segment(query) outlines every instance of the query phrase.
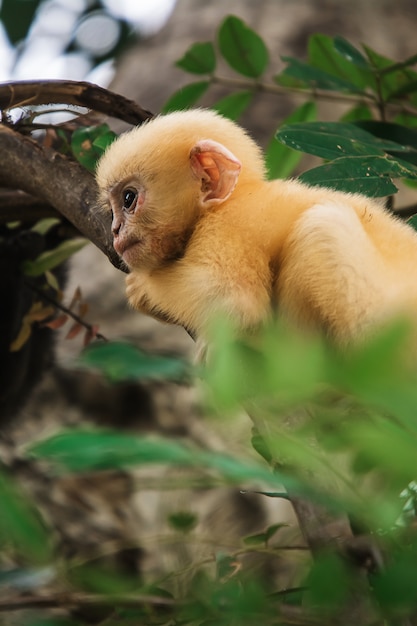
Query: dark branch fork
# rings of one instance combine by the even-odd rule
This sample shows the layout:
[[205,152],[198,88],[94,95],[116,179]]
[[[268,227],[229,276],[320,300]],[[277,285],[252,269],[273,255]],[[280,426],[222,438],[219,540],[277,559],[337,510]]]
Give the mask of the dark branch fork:
[[[65,217],[85,236],[107,255],[112,264],[120,269],[126,270],[113,249],[109,217],[94,210],[98,194],[94,177],[76,162],[53,150],[40,145],[29,137],[22,135],[7,124],[1,124],[0,129],[0,184],[6,191],[0,194],[0,200],[5,200],[0,209],[0,221],[11,221],[26,216],[32,207],[36,210],[32,217],[52,214],[56,211]],[[0,110],[7,110],[19,107],[33,107],[46,104],[61,104],[84,107],[104,115],[111,116],[131,124],[140,124],[152,117],[151,113],[132,101],[101,87],[84,82],[64,81],[24,81],[0,84]],[[31,198],[20,193],[11,198],[10,193],[11,188],[30,194]],[[41,209],[41,203],[45,204],[45,213]],[[11,217],[11,206],[16,213]]]

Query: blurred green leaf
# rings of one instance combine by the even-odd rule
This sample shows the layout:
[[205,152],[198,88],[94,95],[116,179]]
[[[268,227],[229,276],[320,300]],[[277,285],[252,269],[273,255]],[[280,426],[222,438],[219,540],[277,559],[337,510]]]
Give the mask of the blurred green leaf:
[[317,555],[315,559],[312,567],[308,575],[306,583],[308,588],[306,601],[308,605],[317,608],[325,609],[330,612],[341,611],[341,608],[348,598],[349,593],[349,589],[352,583],[351,577],[347,565],[339,555],[330,552]]
[[30,619],[28,616],[25,626],[80,626],[80,622],[77,620],[73,620],[66,617],[47,617],[43,616],[38,618],[33,615]]
[[39,276],[48,271],[56,267],[65,261],[82,248],[89,243],[88,239],[79,237],[79,238],[68,239],[60,244],[54,249],[45,251],[36,259],[32,261],[27,260],[22,263],[22,269],[25,275],[30,276]]
[[396,484],[400,490],[416,477],[416,460],[417,436],[392,420],[379,417],[372,421],[355,422],[349,430],[349,435],[355,452],[355,456],[360,455],[362,464],[366,460],[370,467],[375,467],[384,471],[386,476],[390,476],[390,480]]
[[45,235],[49,230],[61,222],[59,218],[43,218],[38,221],[31,229],[31,230],[40,234]]
[[135,437],[114,432],[94,430],[75,430],[56,435],[44,441],[34,444],[30,449],[30,455],[52,461],[72,471],[80,471],[104,469],[121,468],[131,465],[139,465],[157,463],[167,463],[175,465],[187,465],[193,457],[193,452],[183,446],[172,441],[148,437]]
[[0,472],[0,546],[12,546],[16,553],[28,563],[47,563],[51,557],[51,548],[47,531],[36,512],[20,492],[10,477]]
[[[281,178],[285,178],[291,175],[303,156],[300,152],[286,146],[274,137],[269,144],[266,151],[266,163],[269,179]],[[299,122],[314,121],[317,115],[317,108],[315,102],[305,102],[289,116],[283,120],[282,125],[288,125]]]
[[143,380],[162,379],[179,380],[184,379],[189,370],[188,364],[181,358],[158,355],[151,355],[140,350],[131,344],[119,342],[98,343],[91,344],[80,356],[79,361],[80,365],[101,371],[110,381],[114,382],[126,380]]
[[117,137],[115,133],[109,129],[105,130],[94,139],[92,144],[94,148],[99,148],[103,153],[107,148]]
[[404,549],[398,554],[393,556],[384,568],[379,570],[378,574],[372,577],[372,585],[376,599],[383,608],[391,611],[395,614],[398,611],[403,612],[407,609],[415,609],[417,605],[416,585],[417,575],[417,560],[414,546],[414,549]]
[[169,515],[168,518],[169,525],[175,530],[180,532],[187,533],[194,529],[198,522],[198,519],[196,515],[188,511],[179,511],[181,512],[176,512]]
[[218,37],[220,50],[224,58],[235,71],[248,77],[253,78],[259,78],[263,73],[267,66],[269,58],[267,47],[260,36],[239,18],[235,16],[228,16],[223,22],[220,27]]
[[[376,81],[372,70],[372,66],[365,57],[348,42],[340,37],[333,38],[327,35],[319,34],[315,34],[310,37],[308,45],[309,61],[312,66],[342,81],[346,81],[354,87],[349,89],[352,93],[364,91],[369,87],[375,91],[376,85]],[[360,58],[364,59],[364,63],[359,62]]]
[[227,411],[250,401],[258,402],[271,397],[283,405],[291,406],[309,398],[314,391],[323,374],[324,356],[323,345],[320,341],[312,338],[310,342],[278,324],[274,324],[264,329],[256,345],[252,345],[250,340],[235,340],[232,330],[224,320],[218,320],[213,335],[211,358],[204,372],[205,378],[215,399],[215,405]]
[[183,57],[176,62],[176,66],[188,72],[196,74],[206,74],[214,72],[216,65],[216,58],[213,44],[210,42],[206,42],[202,43],[195,43],[187,50]]
[[[31,446],[27,453],[33,457],[48,460],[74,472],[121,468],[133,465],[164,464],[186,467],[214,470],[224,479],[229,482],[260,481],[273,486],[282,485],[284,480],[277,471],[273,475],[269,468],[249,460],[242,460],[223,454],[193,449],[171,440],[147,436],[142,437],[122,434],[110,431],[80,429],[61,433]],[[309,491],[297,479],[285,476],[285,482],[294,490],[304,492]]]
[[361,93],[361,90],[355,84],[340,78],[295,58],[285,56],[281,59],[287,63],[287,67],[274,79],[285,87],[285,78],[295,79],[302,82],[304,86],[309,88],[336,91],[342,91],[352,93]]
[[166,113],[178,110],[184,110],[189,108],[197,102],[204,94],[207,90],[210,84],[210,81],[202,81],[189,84],[181,88],[172,95],[164,105],[162,108],[162,113]]
[[4,26],[11,44],[15,45],[25,39],[31,26],[38,8],[42,0],[3,0],[0,4],[0,19]]
[[244,544],[248,545],[252,545],[267,544],[270,539],[281,529],[288,526],[288,524],[281,523],[277,523],[272,525],[267,528],[265,532],[255,534],[255,535],[248,536],[244,538]]
[[98,126],[84,127],[76,129],[73,133],[71,139],[71,149],[73,154],[81,165],[91,172],[95,171],[97,161],[102,155],[105,149],[117,136],[110,130],[107,124],[103,124]]
[[359,67],[367,70],[371,69],[368,61],[360,51],[355,47],[347,40],[340,36],[336,36],[333,41],[334,49],[338,53],[347,60],[355,65]]
[[404,88],[407,90],[407,86],[417,80],[417,73],[405,67],[402,63],[398,63],[378,53],[365,44],[363,47],[368,59],[371,64],[379,74],[379,95],[386,101],[400,97]]
[[243,91],[231,94],[217,101],[212,108],[222,115],[234,121],[236,121],[244,112],[248,107],[253,99],[254,93],[250,91]]

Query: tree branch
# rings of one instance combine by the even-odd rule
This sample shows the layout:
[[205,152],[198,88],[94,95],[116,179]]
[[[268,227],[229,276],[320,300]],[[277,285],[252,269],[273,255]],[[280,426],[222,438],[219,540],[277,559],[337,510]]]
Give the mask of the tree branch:
[[0,125],[0,185],[8,188],[12,187],[24,191],[51,206],[70,221],[80,232],[104,252],[115,267],[125,269],[120,259],[113,249],[110,227],[110,215],[103,214],[95,208],[97,204],[98,190],[93,176],[77,163],[50,149],[44,148],[28,137],[19,134],[7,127]]
[[64,104],[85,107],[135,125],[153,117],[152,113],[144,109],[133,101],[113,92],[90,83],[79,81],[55,80],[46,80],[44,81],[20,81],[0,84],[0,109],[4,110],[19,107],[31,107],[46,104]]

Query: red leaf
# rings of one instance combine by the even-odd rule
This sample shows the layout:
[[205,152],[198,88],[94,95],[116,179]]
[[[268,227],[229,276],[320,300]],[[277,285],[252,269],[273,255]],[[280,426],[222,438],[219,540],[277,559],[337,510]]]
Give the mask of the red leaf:
[[92,325],[88,330],[87,328],[84,338],[84,346],[90,345],[91,341],[95,339],[97,335],[99,330],[99,326],[97,325]]
[[50,328],[54,330],[61,328],[67,321],[68,320],[68,316],[66,314],[62,314],[50,321],[43,324],[43,326]]
[[82,295],[80,287],[78,286],[75,291],[72,298],[71,302],[68,308],[71,310],[78,301],[79,303],[82,299]]
[[72,325],[72,326],[67,334],[65,338],[69,340],[73,339],[80,333],[83,328],[82,324],[81,324],[77,322]]

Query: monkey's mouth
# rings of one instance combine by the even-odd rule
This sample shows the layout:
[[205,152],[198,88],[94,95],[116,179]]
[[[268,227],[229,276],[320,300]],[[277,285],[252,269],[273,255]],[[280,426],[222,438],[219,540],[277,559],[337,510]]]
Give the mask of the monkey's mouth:
[[118,255],[124,258],[125,254],[132,248],[137,245],[141,243],[141,239],[130,239],[128,240],[115,240],[113,244],[114,248]]

